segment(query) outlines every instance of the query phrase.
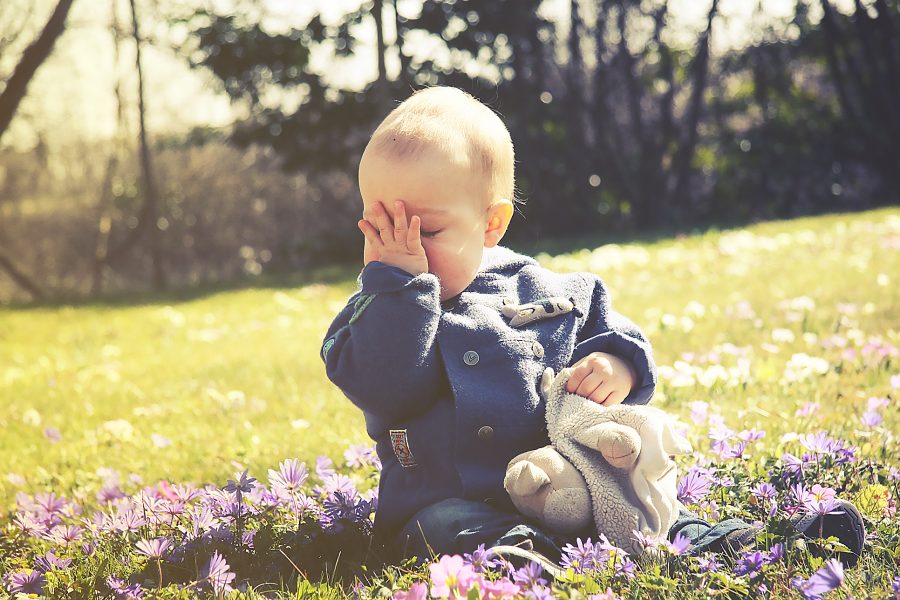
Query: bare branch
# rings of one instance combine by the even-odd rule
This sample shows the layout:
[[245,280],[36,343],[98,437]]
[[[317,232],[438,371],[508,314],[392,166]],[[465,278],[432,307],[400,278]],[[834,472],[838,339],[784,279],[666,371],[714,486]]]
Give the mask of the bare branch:
[[0,96],[0,139],[6,131],[21,101],[25,96],[28,86],[36,71],[49,56],[57,39],[64,31],[66,19],[74,0],[60,0],[40,35],[24,52]]

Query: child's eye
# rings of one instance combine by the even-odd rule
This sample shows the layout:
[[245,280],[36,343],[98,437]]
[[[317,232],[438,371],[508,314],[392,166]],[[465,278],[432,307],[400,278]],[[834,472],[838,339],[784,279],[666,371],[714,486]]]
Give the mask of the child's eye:
[[440,234],[440,230],[435,230],[437,231],[421,231],[421,236],[427,238],[431,238],[435,237],[439,232]]

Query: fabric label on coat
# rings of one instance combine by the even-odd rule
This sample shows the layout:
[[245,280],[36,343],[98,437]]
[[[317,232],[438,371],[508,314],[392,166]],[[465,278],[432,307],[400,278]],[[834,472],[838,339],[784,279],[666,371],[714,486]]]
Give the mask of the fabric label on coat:
[[401,466],[406,467],[412,467],[417,466],[417,462],[413,456],[409,446],[408,440],[407,429],[401,430],[390,430],[391,443],[394,452]]

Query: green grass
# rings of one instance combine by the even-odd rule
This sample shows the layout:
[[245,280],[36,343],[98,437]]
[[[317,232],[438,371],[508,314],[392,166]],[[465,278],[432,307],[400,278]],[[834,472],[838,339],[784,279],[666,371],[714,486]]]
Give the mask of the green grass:
[[[350,276],[336,283],[217,292],[184,300],[0,309],[0,503],[11,510],[15,492],[47,489],[85,495],[96,488],[101,466],[140,475],[147,484],[159,480],[223,483],[241,465],[259,478],[282,458],[296,457],[308,462],[323,454],[339,459],[348,444],[367,442],[362,416],[326,378],[318,352],[325,330],[356,285]],[[603,277],[612,293],[614,307],[637,322],[651,338],[659,365],[673,365],[687,353],[702,355],[717,351],[708,365],[695,356],[690,362],[695,368],[738,367],[740,357],[728,352],[732,343],[748,361],[745,376],[732,375],[713,384],[678,387],[662,380],[655,403],[687,419],[690,401],[704,400],[735,429],[755,427],[768,431],[761,448],[780,457],[782,433],[827,430],[859,444],[862,452],[899,467],[894,434],[899,427],[897,390],[891,390],[890,377],[899,373],[900,356],[853,360],[842,358],[842,348],[825,347],[822,342],[836,333],[860,348],[870,341],[883,348],[900,347],[900,209],[885,210],[762,224],[743,229],[637,244],[538,256],[545,265],[558,270],[591,270]],[[827,359],[831,367],[829,373],[790,385],[781,380],[787,363],[795,352]],[[868,397],[893,395],[881,428],[864,428],[859,421]],[[796,417],[795,410],[806,402],[820,402],[821,410],[811,417]],[[43,435],[46,427],[58,428],[63,438],[54,444]],[[879,562],[873,577],[887,576],[891,565]],[[8,479],[10,472],[26,477],[24,489]],[[151,434],[166,437],[172,445],[157,448]],[[792,331],[795,341],[780,341],[785,334],[777,329]]]

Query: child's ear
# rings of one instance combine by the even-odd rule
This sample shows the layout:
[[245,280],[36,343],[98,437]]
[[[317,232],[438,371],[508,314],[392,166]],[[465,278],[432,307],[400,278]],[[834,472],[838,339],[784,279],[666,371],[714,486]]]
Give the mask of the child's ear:
[[485,236],[484,247],[490,248],[496,246],[505,234],[511,220],[513,213],[513,204],[510,199],[503,198],[492,204],[488,209]]

